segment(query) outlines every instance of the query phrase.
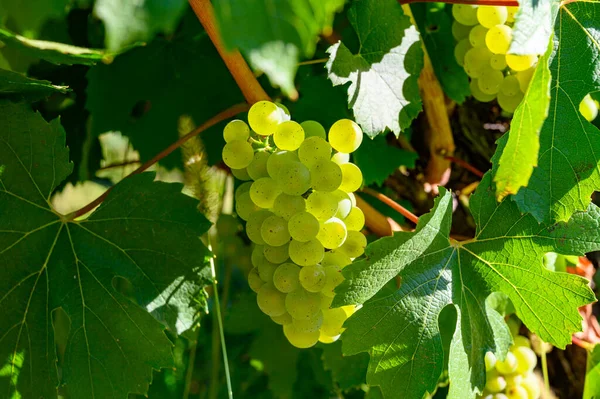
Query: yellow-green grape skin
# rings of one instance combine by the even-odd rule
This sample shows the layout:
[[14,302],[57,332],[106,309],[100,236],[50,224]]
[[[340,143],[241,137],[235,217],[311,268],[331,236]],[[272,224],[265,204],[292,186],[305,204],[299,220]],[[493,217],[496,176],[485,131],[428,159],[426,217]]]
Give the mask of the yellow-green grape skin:
[[484,46],[485,44],[485,38],[488,30],[489,29],[481,25],[476,25],[476,26],[472,28],[469,34],[469,41],[472,47],[477,47]]
[[285,165],[276,175],[275,180],[278,184],[282,192],[291,195],[302,195],[311,188],[311,180],[312,174],[306,166],[299,162],[292,162]]
[[500,90],[504,95],[509,96],[513,96],[519,94],[520,87],[519,81],[515,75],[509,75],[504,77],[503,81],[501,85]]
[[331,158],[332,148],[330,144],[321,137],[314,136],[306,139],[300,146],[298,150],[298,155],[300,162],[310,168],[319,161],[324,160],[330,160]]
[[321,310],[326,310],[330,309],[332,303],[334,298],[333,296],[329,296],[323,295],[321,292],[320,296],[321,300],[320,306]]
[[238,216],[245,221],[247,221],[251,214],[256,211],[262,209],[256,205],[251,199],[249,192],[243,192],[236,201],[235,208]]
[[287,244],[291,239],[290,235],[288,231],[288,222],[283,218],[279,216],[274,215],[264,220],[264,221],[261,227],[261,233],[262,237],[266,244],[274,246],[279,246]]
[[477,10],[478,6],[474,5],[454,4],[452,7],[452,14],[455,20],[464,25],[468,26],[472,26],[478,24],[477,14]]
[[278,265],[270,262],[266,260],[263,260],[265,261],[261,263],[257,266],[257,270],[260,278],[265,282],[271,283],[273,280],[273,276],[278,266]]
[[316,264],[318,265],[313,265],[302,267],[299,273],[299,277],[300,283],[304,289],[310,292],[316,293],[320,292],[325,285],[327,278],[325,271],[323,266]]
[[304,288],[301,287],[289,293],[285,300],[285,306],[288,312],[294,319],[309,320],[321,310],[321,299],[320,294],[308,292]]
[[276,198],[282,192],[275,180],[269,177],[264,177],[257,180],[253,183],[250,189],[250,196],[253,202],[260,207],[267,209],[273,207]]
[[330,194],[335,198],[338,205],[338,208],[334,216],[340,219],[345,219],[349,214],[353,206],[353,202],[350,194],[338,189]]
[[276,106],[278,107],[280,111],[281,121],[283,122],[291,120],[291,115],[288,109],[284,104],[277,102],[276,101]]
[[362,142],[363,137],[363,133],[360,127],[354,121],[347,119],[341,119],[334,123],[329,130],[328,139],[332,147],[337,151],[344,153],[352,153],[359,147]]
[[281,169],[292,162],[299,162],[299,159],[296,153],[291,151],[279,151],[270,155],[270,156],[267,162],[267,170],[269,174],[272,178],[275,178]]
[[303,129],[305,133],[305,138],[315,137],[319,137],[326,141],[326,131],[322,125],[318,122],[310,120],[306,120],[300,124]]
[[457,21],[453,21],[451,29],[452,33],[453,36],[456,41],[460,41],[461,40],[469,37],[469,34],[472,28],[473,27],[467,26],[462,24]]
[[344,278],[341,272],[341,268],[337,266],[332,265],[330,266],[325,266],[324,268],[327,276],[327,280],[321,292],[321,294],[332,298],[335,294],[334,290],[344,279]]
[[320,228],[320,224],[315,216],[305,211],[296,214],[291,217],[288,222],[288,231],[293,239],[300,242],[306,242],[316,238]]
[[598,115],[598,106],[588,93],[579,104],[579,111],[581,114],[587,121],[592,122]]
[[254,151],[252,147],[248,142],[241,140],[234,140],[225,144],[222,153],[222,157],[225,164],[233,169],[240,169],[245,168],[253,161]]
[[252,180],[257,180],[264,177],[269,177],[266,166],[268,160],[271,155],[263,151],[259,151],[254,154],[253,160],[246,168],[248,174]]
[[459,66],[464,66],[465,55],[472,47],[468,38],[467,38],[460,40],[456,45],[454,49],[454,55],[457,62]]
[[514,354],[509,351],[506,356],[505,360],[500,360],[498,359],[496,363],[495,368],[499,373],[507,375],[512,373],[516,371],[517,367],[517,360]]
[[477,10],[477,18],[480,24],[484,26],[489,29],[494,26],[503,24],[507,21],[508,13],[506,7],[500,6],[480,6]]
[[339,165],[349,162],[350,158],[350,155],[346,153],[338,152],[337,152],[331,157],[331,161],[334,162]]
[[276,268],[273,275],[273,283],[278,290],[284,293],[289,293],[294,291],[300,287],[299,275],[301,270],[300,271],[300,267],[292,263],[283,263]]
[[323,322],[323,314],[320,309],[314,316],[309,319],[292,319],[294,326],[298,331],[303,332],[318,332],[320,327]]
[[335,197],[330,193],[318,191],[313,191],[307,199],[306,204],[306,208],[308,212],[314,215],[317,219],[322,220],[326,220],[334,216],[338,209],[338,204]]
[[329,336],[334,336],[338,335],[342,332],[342,328],[343,324],[347,318],[346,313],[342,308],[332,308],[334,309],[323,310],[323,322],[321,326],[321,331],[325,334]]
[[258,305],[262,312],[270,316],[280,316],[286,312],[286,308],[285,304],[286,300],[286,294],[283,293],[276,289],[273,283],[265,283],[260,289],[257,295],[257,301]]
[[340,337],[340,335],[339,334],[335,336],[330,336],[320,331],[319,342],[326,344],[332,343],[337,341]]
[[252,182],[244,182],[237,187],[235,191],[234,198],[237,201],[239,198],[243,193],[248,192],[248,194],[251,186],[252,186]]
[[285,325],[291,324],[293,321],[292,317],[287,312],[279,316],[271,316],[272,321],[276,323],[277,324],[284,326]]
[[[505,25],[496,25],[489,29],[486,35],[486,46],[492,53],[497,54],[507,54],[510,44],[512,40],[512,29]],[[508,65],[508,59],[507,62]]]
[[497,95],[490,95],[483,93],[479,87],[478,83],[478,79],[472,79],[470,83],[470,89],[471,93],[475,99],[481,102],[489,102],[495,99]]
[[250,134],[250,130],[248,126],[244,121],[240,120],[233,120],[224,127],[223,136],[226,143],[237,140],[247,141]]
[[503,110],[510,113],[514,113],[518,106],[521,102],[524,96],[520,91],[517,95],[513,96],[508,96],[500,92],[497,96],[498,102]]
[[493,393],[497,393],[504,390],[507,384],[503,376],[501,376],[496,373],[489,373],[486,377],[486,383],[485,387],[489,392]]
[[535,353],[532,349],[522,346],[511,349],[511,351],[514,355],[517,361],[517,365],[516,372],[520,374],[524,374],[530,372],[534,369],[537,364],[537,357]]
[[289,195],[282,192],[275,200],[272,210],[275,214],[282,217],[287,220],[288,220],[297,213],[302,212],[306,210],[306,201],[303,197],[294,195]]
[[282,113],[276,104],[269,101],[259,101],[251,107],[248,113],[248,122],[253,131],[262,136],[268,136],[273,134],[278,126],[282,121]]
[[513,23],[515,20],[516,13],[518,12],[519,8],[518,6],[508,6],[507,9],[507,22],[509,23]]
[[472,48],[467,52],[465,56],[464,67],[466,73],[472,78],[479,78],[484,68],[488,67],[492,54],[486,47],[475,47],[477,48]]
[[487,352],[484,359],[485,363],[486,371],[488,371],[488,372],[494,369],[495,365],[497,360],[495,356],[492,352]]
[[347,235],[347,230],[345,225],[343,221],[335,217],[322,222],[317,238],[325,248],[330,249],[334,249],[339,247],[343,244],[346,239]]
[[312,239],[306,242],[301,242],[296,240],[292,240],[289,247],[289,255],[293,262],[301,266],[307,266],[319,263],[323,259],[324,253],[324,246],[316,239]]
[[503,376],[506,382],[506,387],[511,387],[516,386],[521,384],[523,380],[523,375],[521,374],[516,374],[519,372]]
[[532,67],[536,64],[537,60],[537,55],[521,55],[507,54],[506,59],[508,67],[518,72],[526,70]]
[[258,268],[254,268],[249,272],[248,277],[248,283],[250,288],[257,294],[259,290],[265,283],[260,277],[258,273]]
[[478,85],[480,89],[484,94],[493,95],[497,94],[504,79],[504,75],[501,72],[491,68],[492,67],[486,67],[482,72],[478,80]]
[[[492,399],[508,399],[508,398],[505,394],[501,393],[497,393],[493,395]],[[491,396],[490,394],[489,396]],[[487,399],[487,397],[485,398]]]
[[343,219],[344,222],[348,231],[361,231],[365,224],[365,218],[364,214],[360,208],[356,207],[353,207],[347,217]]
[[294,346],[298,348],[303,349],[309,348],[313,346],[318,342],[319,336],[319,331],[309,332],[302,332],[297,329],[292,322],[292,324],[283,325],[284,334],[289,342]]
[[246,226],[246,233],[249,239],[256,244],[261,245],[265,244],[261,234],[261,228],[264,220],[273,215],[273,213],[266,210],[262,209],[251,214],[247,221]]
[[516,76],[519,81],[520,87],[520,89],[522,93],[526,93],[529,86],[529,84],[532,78],[535,71],[535,68],[530,68],[526,70],[518,72],[515,76]]
[[339,187],[342,191],[349,193],[358,190],[361,186],[363,182],[363,178],[362,173],[358,167],[352,163],[347,163],[340,166],[342,174],[342,181]]
[[513,338],[513,343],[512,348],[520,347],[524,347],[531,348],[531,344],[530,340],[527,337],[519,335]]
[[339,251],[345,254],[351,258],[355,258],[361,256],[364,252],[367,242],[366,237],[362,233],[355,231],[349,231],[346,239],[343,245],[337,249]]
[[521,386],[527,391],[529,399],[538,399],[541,395],[541,390],[540,385],[537,379],[535,374],[531,373],[524,377],[523,381],[521,382]]
[[236,169],[230,168],[232,175],[239,180],[243,181],[247,181],[252,180],[248,173],[246,168],[238,169]]
[[325,253],[323,260],[321,262],[322,267],[331,266],[336,266],[339,270],[351,264],[353,260],[346,255],[342,253],[335,251],[330,251]]
[[526,389],[520,386],[512,386],[506,390],[506,395],[508,399],[528,399],[529,397],[528,393]]
[[493,54],[490,59],[490,65],[492,68],[496,70],[501,71],[505,70],[507,66],[506,60],[506,56],[503,54]]
[[252,251],[251,256],[251,262],[254,267],[257,267],[264,262],[266,258],[264,255],[264,245],[255,245]]
[[266,259],[271,262],[276,264],[280,264],[286,261],[289,257],[289,243],[283,244],[285,245],[277,246],[265,245],[263,249],[263,254]]
[[342,306],[342,308],[346,314],[347,319],[348,318],[353,315],[356,311],[357,310],[357,306],[355,305],[344,305],[346,306]]
[[331,192],[337,190],[342,182],[343,175],[342,174],[342,166],[347,164],[339,165],[327,159],[316,161],[310,169],[310,184],[314,190],[325,192]]
[[278,125],[276,130],[273,136],[275,144],[280,150],[294,151],[298,149],[304,140],[305,136],[304,130],[300,124],[296,122],[292,121],[287,121]]

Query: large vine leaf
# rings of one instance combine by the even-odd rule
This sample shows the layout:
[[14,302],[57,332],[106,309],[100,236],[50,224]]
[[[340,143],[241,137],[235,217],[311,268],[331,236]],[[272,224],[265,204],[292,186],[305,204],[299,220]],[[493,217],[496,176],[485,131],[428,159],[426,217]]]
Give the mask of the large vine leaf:
[[590,350],[588,350],[585,380],[583,399],[593,399],[597,398],[600,394],[600,346],[596,345]]
[[554,42],[555,51],[549,68],[552,74],[551,99],[548,115],[540,131],[540,153],[537,167],[531,176],[528,186],[519,190],[515,197],[521,211],[531,213],[539,222],[567,221],[574,212],[585,210],[590,202],[591,192],[600,189],[600,131],[580,115],[578,108],[584,96],[591,92],[600,90],[600,31],[597,24],[600,19],[600,2],[574,2],[561,6],[555,27]]
[[513,54],[542,54],[546,51],[546,46],[552,34],[555,21],[560,2],[556,0],[526,0],[519,2],[519,10],[517,13],[513,27],[513,37],[510,46],[509,52]]
[[240,2],[229,0],[217,0],[213,2],[222,37],[225,44],[231,48],[239,48],[247,57],[253,68],[264,71],[273,85],[278,86],[288,95],[295,95],[294,78],[300,57],[312,57],[315,51],[318,35],[325,31],[330,31],[335,12],[341,9],[346,1],[342,0],[277,0],[273,1],[255,0]]
[[[177,294],[180,289],[197,296],[209,277],[205,265],[208,252],[197,237],[207,230],[209,223],[196,209],[196,201],[180,193],[181,184],[153,183],[154,175],[150,173],[134,176],[117,185],[102,205],[87,219],[78,222],[55,212],[49,202],[51,192],[72,172],[64,131],[57,120],[49,123],[22,104],[2,102],[0,108],[3,117],[0,123],[0,275],[0,390],[6,397],[57,398],[57,384],[66,384],[73,398],[126,398],[128,393],[145,393],[151,381],[152,369],[172,366],[171,344],[164,332],[164,327],[147,312],[113,288],[113,278],[126,278],[132,284],[136,301],[145,308],[157,303],[163,304],[153,309],[154,316],[166,322],[185,322],[194,306],[194,297],[189,295],[185,304]],[[60,308],[68,315],[70,326],[66,340],[66,353],[58,366],[55,348],[54,311]]]
[[[488,172],[470,201],[472,213],[478,227],[475,239],[459,243],[449,238],[452,210],[452,195],[442,188],[432,211],[420,218],[416,231],[378,240],[367,247],[366,258],[345,268],[343,272],[346,279],[338,289],[333,306],[354,303],[364,303],[364,307],[346,322],[347,331],[342,336],[345,355],[372,350],[367,382],[381,387],[387,398],[418,398],[433,390],[442,371],[444,356],[449,356],[450,398],[472,398],[483,389],[485,378],[484,354],[489,350],[504,357],[510,340],[508,330],[501,318],[485,301],[491,292],[501,291],[510,298],[520,319],[544,340],[562,348],[571,342],[571,333],[581,330],[581,318],[577,308],[595,300],[586,280],[578,276],[550,271],[543,266],[542,258],[546,252],[580,254],[600,248],[600,209],[591,204],[587,211],[574,214],[569,223],[539,224],[530,214],[521,214],[516,204],[508,198],[497,204]],[[454,306],[457,311],[457,322],[449,353],[443,351],[437,317],[445,306]],[[403,279],[400,288],[392,295],[371,299],[387,282],[398,275]]]
[[328,50],[330,57],[326,65],[330,79],[334,85],[348,85],[348,105],[353,109],[356,121],[367,135],[374,137],[388,128],[398,135],[402,129],[407,128],[422,108],[417,80],[423,64],[423,55],[418,32],[404,13],[399,3],[393,0],[365,0],[354,2],[347,14],[349,21],[357,33],[360,43],[358,54],[353,54],[342,41],[332,45]]
[[402,165],[409,168],[413,168],[418,157],[416,153],[405,150],[388,144],[384,135],[380,135],[372,140],[363,140],[360,147],[353,155],[353,160],[361,169],[363,176],[363,184],[368,185],[375,183],[381,186],[386,178],[396,171]]
[[3,69],[0,69],[0,96],[12,96],[19,95],[31,100],[39,99],[54,93],[65,93],[69,91],[68,87],[54,85],[49,81],[33,79],[19,73]]

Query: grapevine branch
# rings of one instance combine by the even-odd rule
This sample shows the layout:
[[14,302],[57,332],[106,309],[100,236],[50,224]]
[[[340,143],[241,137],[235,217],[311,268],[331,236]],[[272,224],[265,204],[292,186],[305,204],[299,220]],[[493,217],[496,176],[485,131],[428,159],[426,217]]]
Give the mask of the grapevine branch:
[[459,165],[465,169],[469,170],[472,173],[480,178],[482,178],[484,174],[483,172],[471,165],[467,162],[459,158],[457,158],[453,156],[446,156],[445,158],[450,161]]
[[[167,156],[186,142],[197,135],[218,123],[224,120],[231,118],[239,113],[247,111],[250,107],[245,103],[241,104],[237,104],[219,113],[202,124],[195,129],[183,136],[163,150],[153,158],[146,162],[129,174],[126,178],[143,172]],[[66,216],[66,220],[72,220],[89,212],[102,203],[106,198],[112,189],[112,187],[90,203],[82,208]]]
[[387,196],[367,187],[364,187],[361,191],[378,199],[398,212],[411,221],[417,225],[419,218],[411,212]]

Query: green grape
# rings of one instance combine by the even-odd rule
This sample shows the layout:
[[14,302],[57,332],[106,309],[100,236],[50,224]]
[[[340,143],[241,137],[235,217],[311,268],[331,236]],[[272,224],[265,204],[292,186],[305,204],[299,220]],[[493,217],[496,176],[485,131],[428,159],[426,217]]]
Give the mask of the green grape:
[[502,374],[507,375],[512,373],[516,371],[517,367],[517,360],[514,354],[509,351],[506,356],[505,360],[497,360],[495,367],[498,372]]
[[299,162],[291,162],[293,163],[286,164],[277,174],[275,178],[276,181],[283,192],[290,195],[302,195],[311,188],[311,174],[306,166]]
[[287,121],[278,125],[273,137],[276,146],[281,150],[294,151],[298,149],[304,140],[305,136],[304,131],[302,127],[299,123],[292,121]]
[[248,173],[246,168],[239,169],[235,169],[231,168],[231,172],[233,176],[239,180],[243,181],[247,181],[251,180],[251,178]]
[[272,321],[282,326],[290,324],[294,321],[293,320],[290,314],[286,312],[286,313],[283,314],[279,316],[271,316]]
[[359,167],[352,163],[346,163],[340,166],[342,173],[342,181],[339,187],[342,191],[349,193],[358,190],[361,186],[363,182],[363,177]]
[[324,257],[321,263],[322,266],[336,266],[339,270],[346,266],[352,263],[352,259],[342,253],[335,251],[330,251],[325,253]]
[[528,399],[529,395],[526,389],[520,386],[512,386],[506,390],[506,395],[508,399]]
[[467,38],[460,40],[456,45],[454,49],[454,55],[457,62],[459,66],[464,66],[465,55],[472,47],[468,38]]
[[222,151],[222,157],[225,164],[233,169],[240,169],[245,168],[253,161],[254,151],[252,147],[248,142],[241,140],[235,140],[228,143],[226,143]]
[[356,207],[353,207],[347,217],[343,219],[344,222],[348,231],[360,231],[364,227],[365,223],[365,218],[364,214],[360,208]]
[[486,35],[486,45],[491,52],[495,54],[502,54],[502,55],[507,53],[512,39],[512,29],[505,25],[498,25],[491,27]]
[[[485,41],[486,35],[489,29],[481,25],[477,25],[472,28],[469,34],[469,41],[472,47],[479,47],[485,45]],[[482,6],[478,9],[481,10]]]
[[321,292],[325,296],[333,297],[335,294],[334,290],[344,279],[344,278],[341,272],[341,267],[334,265],[329,266],[325,266],[324,268],[327,276],[327,280]]
[[269,316],[282,316],[286,311],[286,294],[278,291],[272,283],[265,283],[258,292],[257,297],[257,302],[261,311]]
[[307,266],[317,264],[323,259],[324,253],[324,246],[316,239],[312,239],[306,242],[302,242],[295,240],[290,241],[289,254],[293,262],[302,266]]
[[520,71],[515,75],[519,81],[520,89],[522,93],[526,93],[529,86],[529,84],[532,78],[535,71],[535,68],[530,68],[524,71]]
[[319,336],[319,331],[311,332],[303,332],[298,330],[293,323],[282,326],[283,328],[284,334],[290,343],[294,346],[302,349],[309,348],[313,346],[318,342]]
[[460,41],[461,40],[469,37],[469,33],[472,28],[471,26],[467,26],[462,24],[457,21],[453,21],[451,30],[453,36],[456,41]]
[[351,211],[353,206],[353,201],[349,194],[341,190],[336,190],[330,194],[337,200],[338,208],[334,216],[340,219],[343,219],[347,217]]
[[280,110],[280,114],[283,122],[291,120],[291,115],[287,107],[281,103],[277,102],[276,101],[276,105]]
[[507,112],[511,113],[515,112],[516,109],[521,102],[524,96],[521,92],[514,96],[508,96],[500,92],[497,96],[498,102],[502,109]]
[[269,211],[262,209],[251,214],[247,221],[246,226],[246,233],[249,239],[256,244],[261,245],[265,244],[261,234],[261,228],[264,220],[273,215],[273,213]]
[[318,265],[313,265],[302,267],[299,273],[299,277],[300,283],[305,290],[316,293],[321,291],[324,286],[326,282],[327,278],[324,268],[320,265],[316,264]]
[[319,222],[315,216],[305,211],[302,211],[292,216],[288,222],[288,231],[293,239],[300,242],[306,242],[316,238],[320,228]]
[[334,249],[339,247],[343,244],[346,239],[347,235],[347,230],[345,225],[343,221],[335,217],[322,222],[320,228],[317,238],[325,248],[330,249]]
[[517,361],[517,365],[516,372],[520,374],[524,374],[530,372],[534,369],[537,364],[537,357],[534,351],[527,347],[522,346],[511,349],[511,351],[514,355]]
[[293,215],[306,210],[306,201],[303,197],[299,196],[289,195],[282,192],[275,200],[272,211],[277,215],[282,217],[288,221]]
[[304,332],[318,332],[323,322],[323,314],[320,309],[314,316],[309,319],[293,319],[293,323],[297,331]]
[[506,57],[507,65],[513,70],[518,72],[527,70],[535,65],[537,61],[537,55],[521,55],[507,54]]
[[359,126],[354,121],[347,119],[341,119],[334,123],[330,128],[328,137],[331,145],[336,151],[347,153],[352,153],[360,146],[363,137],[363,133]]
[[511,348],[524,347],[531,348],[531,344],[529,339],[524,336],[518,335],[513,338],[513,344]]
[[515,21],[515,16],[519,8],[518,6],[511,6],[507,7],[507,22],[511,23]]
[[339,339],[340,335],[334,336],[330,336],[320,331],[319,342],[327,344],[335,342]]
[[515,75],[509,75],[504,78],[500,88],[500,90],[504,95],[509,96],[514,96],[519,94],[520,88],[519,81]]
[[255,245],[252,251],[251,256],[251,263],[254,267],[258,267],[261,264],[267,259],[264,255],[264,246],[262,245]]
[[506,59],[506,55],[502,54],[493,54],[490,59],[490,65],[493,69],[501,71],[505,70],[507,66]]
[[480,6],[477,10],[477,18],[480,24],[489,29],[497,25],[501,25],[505,23],[508,16],[508,12],[506,7],[502,6]]
[[506,383],[506,387],[511,387],[521,385],[521,384],[523,380],[523,376],[520,374],[515,373],[504,376]]
[[273,277],[278,265],[270,262],[265,259],[264,262],[260,263],[257,267],[257,270],[260,277],[263,281],[270,283],[273,281]]
[[329,296],[323,295],[321,292],[321,306],[320,304],[321,310],[326,310],[330,309],[332,303],[334,298],[333,296]]
[[488,371],[488,372],[494,369],[495,365],[497,360],[495,355],[491,352],[487,352],[484,359],[485,363],[486,371]]
[[247,141],[250,134],[250,130],[248,126],[244,121],[240,120],[233,120],[227,124],[224,129],[223,134],[226,143],[237,140]]
[[477,13],[478,5],[454,4],[452,7],[452,14],[455,20],[464,25],[468,26],[472,26],[478,24]]
[[521,383],[521,387],[527,391],[529,399],[538,399],[541,395],[541,390],[540,385],[535,374],[531,373],[526,376]]
[[480,76],[478,79],[478,85],[480,89],[484,94],[493,95],[497,94],[504,79],[503,73],[494,69],[490,67],[485,67],[482,71]]
[[314,316],[321,310],[321,298],[319,293],[311,293],[300,287],[287,295],[285,302],[285,306],[288,312],[294,319],[307,320],[311,319]]
[[323,333],[329,336],[336,336],[342,333],[342,327],[344,323],[347,318],[346,313],[342,308],[334,308],[334,309],[323,310],[323,322],[320,328]]
[[289,243],[283,244],[285,245],[277,246],[265,245],[263,249],[263,254],[266,259],[271,262],[276,264],[280,264],[286,261],[289,257]]
[[342,171],[341,167],[345,165],[339,165],[327,159],[317,161],[310,169],[311,186],[315,190],[325,192],[331,192],[337,190],[342,182]]
[[280,291],[285,293],[289,293],[296,290],[300,287],[299,274],[301,270],[298,266],[292,263],[283,263],[277,267],[273,275],[273,282],[276,288]]
[[507,385],[506,381],[503,376],[501,376],[496,373],[488,373],[486,377],[486,382],[485,389],[492,393],[496,393],[504,390]]
[[295,152],[287,151],[279,151],[272,154],[269,158],[267,162],[267,170],[269,174],[272,178],[275,178],[281,169],[293,162],[299,162],[299,158]]
[[260,277],[258,273],[258,269],[255,267],[249,272],[248,277],[248,282],[249,286],[254,292],[258,293],[259,290],[265,283]]
[[318,161],[323,160],[327,161],[331,159],[332,146],[322,138],[314,136],[306,139],[300,146],[298,150],[298,155],[300,162],[310,168]]
[[252,201],[249,192],[243,192],[236,201],[235,208],[238,216],[245,221],[247,221],[252,213],[257,211],[261,209]]
[[287,244],[291,239],[290,235],[288,231],[288,222],[283,218],[279,216],[274,215],[264,220],[264,221],[261,227],[261,234],[264,241],[267,245],[275,246],[279,246]]
[[331,161],[334,162],[339,165],[349,162],[350,158],[350,155],[346,153],[338,152],[337,152],[331,157]]
[[268,136],[273,134],[278,126],[283,120],[282,112],[277,105],[269,101],[259,101],[251,107],[248,113],[248,122],[253,131],[262,136]]
[[318,122],[310,120],[306,120],[300,124],[304,130],[306,138],[313,137],[319,137],[326,141],[326,132],[323,126]]
[[591,122],[597,117],[598,113],[598,106],[588,93],[579,104],[579,110],[581,114],[587,121]]
[[313,191],[309,196],[306,202],[306,207],[308,212],[314,215],[317,219],[322,220],[326,220],[334,216],[338,209],[338,204],[335,197],[330,193],[317,191]]
[[356,311],[357,310],[357,306],[355,305],[345,305],[347,306],[342,306],[342,308],[345,312],[346,313],[346,317],[348,318],[353,315]]
[[243,193],[247,192],[249,193],[251,185],[252,187],[252,182],[245,182],[241,184],[240,184],[235,191],[234,198],[236,201],[240,199],[239,198]]
[[350,199],[351,201],[352,207],[357,206],[355,194],[354,196],[354,193],[346,193]]
[[479,78],[480,75],[484,68],[488,66],[491,58],[492,54],[487,48],[483,47],[475,47],[477,48],[472,48],[465,54],[464,67],[466,73],[472,78]]
[[351,258],[355,258],[361,256],[364,252],[367,242],[366,237],[362,233],[355,231],[349,231],[347,234],[347,238],[342,246],[338,248],[338,250]]
[[501,393],[498,393],[493,395],[493,399],[508,399],[508,398],[505,394]]
[[266,166],[270,155],[269,153],[263,151],[259,151],[254,154],[253,161],[248,165],[246,169],[248,174],[252,180],[257,180],[264,177],[269,177]]
[[265,177],[257,180],[253,183],[250,192],[250,197],[254,203],[262,208],[269,208],[273,207],[276,197],[282,192],[275,180],[269,177]]
[[478,80],[479,79],[472,79],[469,86],[470,88],[471,93],[475,99],[481,102],[489,102],[493,100],[497,96],[493,95],[489,95],[482,92],[479,87]]

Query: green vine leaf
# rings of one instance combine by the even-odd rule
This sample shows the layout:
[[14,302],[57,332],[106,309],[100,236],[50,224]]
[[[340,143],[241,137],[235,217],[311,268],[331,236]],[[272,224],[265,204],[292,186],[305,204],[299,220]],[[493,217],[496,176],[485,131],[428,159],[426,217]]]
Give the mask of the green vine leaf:
[[560,1],[554,0],[526,0],[519,2],[519,10],[515,18],[515,22],[513,26],[513,37],[510,45],[509,52],[513,54],[543,54],[551,37]]
[[[485,302],[492,292],[501,291],[510,298],[520,319],[543,340],[562,348],[571,342],[572,333],[581,330],[581,317],[577,308],[596,300],[586,280],[578,276],[550,271],[543,266],[542,258],[546,252],[578,254],[600,249],[600,208],[591,204],[586,212],[576,213],[568,223],[540,224],[529,214],[522,215],[514,201],[506,199],[497,204],[491,184],[491,175],[487,173],[469,203],[478,228],[474,239],[459,243],[449,238],[452,213],[452,195],[442,188],[432,211],[420,218],[416,231],[378,240],[367,247],[366,258],[345,268],[343,272],[346,279],[337,290],[333,306],[364,302],[364,307],[346,322],[343,337],[344,353],[349,355],[366,351],[372,352],[367,379],[368,384],[379,385],[387,398],[421,397],[427,392],[432,392],[442,371],[445,356],[449,356],[449,377],[452,382],[450,398],[472,398],[483,389],[485,378],[484,354],[491,350],[501,358],[505,355],[510,341],[508,329],[497,312]],[[457,322],[449,353],[444,352],[437,318],[446,305],[457,309]],[[386,283],[398,275],[403,280],[400,288],[391,295],[371,299]]]
[[372,140],[363,140],[360,147],[353,155],[354,162],[358,165],[362,172],[363,176],[363,184],[368,185],[375,183],[381,186],[385,180],[401,166],[405,166],[412,169],[415,166],[415,162],[418,158],[418,154],[388,144],[384,136],[380,135]]
[[28,37],[38,37],[39,34],[45,22],[51,19],[56,19],[66,16],[68,8],[74,0],[0,0],[0,25],[4,25],[8,22],[22,33]]
[[0,69],[0,96],[21,96],[31,100],[39,99],[50,95],[54,93],[67,93],[70,89],[66,86],[60,86],[54,85],[49,81],[33,79],[19,73],[3,69]]
[[342,344],[339,340],[331,344],[323,345],[323,355],[322,353],[323,364],[326,370],[331,370],[332,376],[334,380],[338,385],[341,390],[347,390],[365,383],[365,376],[369,360],[369,356],[364,353],[359,354],[355,356],[344,356],[342,352]]
[[592,399],[597,398],[600,394],[600,345],[595,345],[592,349],[588,351],[586,371],[584,388],[583,399]]
[[[72,172],[64,131],[57,119],[50,123],[24,105],[1,102],[0,112],[4,117],[0,123],[0,316],[3,321],[0,325],[0,390],[9,397],[40,398],[56,398],[58,384],[67,384],[71,396],[79,398],[126,398],[129,393],[146,393],[151,380],[152,370],[172,366],[171,343],[164,332],[164,326],[153,317],[178,326],[190,323],[190,314],[198,311],[193,300],[210,280],[205,260],[209,253],[198,237],[208,229],[209,223],[196,209],[196,201],[180,193],[182,185],[153,182],[154,174],[148,173],[134,176],[116,185],[104,203],[87,219],[74,221],[56,213],[49,204],[52,191]],[[59,364],[61,373],[57,373],[57,354],[55,348],[54,311],[60,308],[68,315],[70,327],[66,339],[66,350]],[[133,288],[133,297],[139,306],[113,288],[115,277],[128,279]],[[186,302],[176,293],[180,290],[188,294]]]
[[556,23],[554,37],[554,53],[551,59],[550,70],[552,74],[551,91],[551,99],[548,115],[541,129],[538,167],[534,169],[527,187],[521,189],[514,198],[522,212],[529,212],[540,222],[567,221],[573,213],[587,209],[592,192],[600,189],[600,131],[579,113],[579,105],[584,96],[591,92],[600,90],[600,32],[597,28],[597,23],[600,19],[600,2],[575,2],[561,6]]

